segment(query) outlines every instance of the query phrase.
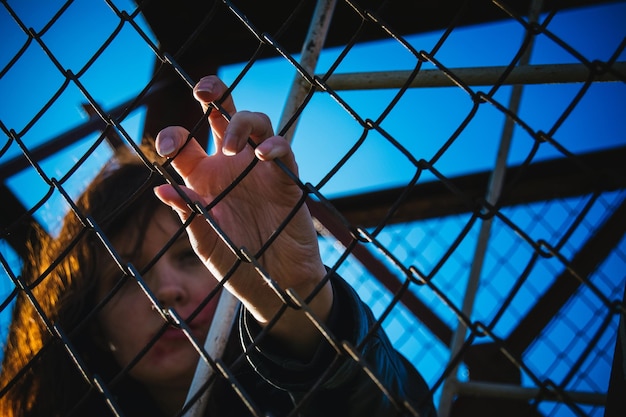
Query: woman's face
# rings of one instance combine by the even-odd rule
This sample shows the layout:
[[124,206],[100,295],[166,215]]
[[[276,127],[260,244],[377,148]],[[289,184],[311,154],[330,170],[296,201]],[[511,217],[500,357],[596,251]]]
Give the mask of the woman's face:
[[[166,308],[174,309],[181,319],[185,320],[199,344],[203,344],[216,308],[218,296],[213,297],[191,322],[187,318],[216,286],[216,281],[192,250],[186,233],[183,233],[143,277],[155,298]],[[153,339],[165,322],[136,281],[131,277],[100,313],[99,318],[105,343],[121,366],[125,366]],[[170,326],[141,360],[131,369],[130,374],[149,388],[168,387],[187,387],[193,376],[199,355],[181,329]],[[140,272],[167,243],[180,227],[180,223],[169,208],[159,206],[151,221],[144,236],[140,236],[140,244],[136,245],[138,232],[132,228],[128,234],[112,240],[123,260],[131,262]],[[121,275],[117,267],[111,265],[106,269],[105,278],[98,283],[99,300],[106,295]]]

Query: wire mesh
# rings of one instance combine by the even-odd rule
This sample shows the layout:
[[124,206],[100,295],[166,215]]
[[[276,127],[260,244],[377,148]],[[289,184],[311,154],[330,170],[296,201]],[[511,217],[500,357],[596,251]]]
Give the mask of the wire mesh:
[[[480,8],[496,16],[493,21],[467,26],[477,2],[450,2],[445,26],[427,33],[419,25],[425,5],[396,1],[374,6],[354,1],[337,1],[327,30],[339,39],[322,51],[315,64],[300,64],[307,50],[290,46],[304,41],[297,19],[312,20],[314,1],[281,2],[271,19],[245,1],[206,1],[193,24],[177,26],[176,16],[170,15],[173,35],[157,25],[160,2],[88,1],[52,2],[34,10],[25,3],[1,1],[3,39],[15,39],[1,48],[0,86],[6,97],[0,116],[3,139],[0,162],[6,206],[2,210],[2,337],[4,341],[15,298],[20,291],[28,296],[56,341],[60,341],[92,389],[107,399],[114,381],[91,372],[68,333],[42,312],[33,284],[21,277],[25,236],[34,221],[54,237],[64,214],[75,209],[75,200],[118,146],[136,147],[153,126],[171,122],[158,119],[160,94],[175,86],[189,95],[199,77],[215,70],[228,82],[239,106],[267,112],[283,135],[292,136],[304,190],[317,225],[323,260],[349,282],[373,311],[395,346],[425,377],[442,416],[479,412],[489,415],[604,416],[609,385],[619,324],[625,313],[623,297],[626,278],[625,148],[626,34],[620,19],[626,16],[626,2],[610,2],[573,9],[545,8],[533,20],[519,2],[481,2]],[[190,337],[213,372],[237,387],[237,376]],[[153,298],[140,270],[117,260],[121,272]],[[204,114],[180,103],[194,123],[187,127],[202,139]],[[498,154],[505,162],[499,195],[490,195]],[[280,113],[294,76],[299,99]],[[506,123],[511,123],[510,151],[500,148]],[[352,348],[328,334],[343,356],[354,356]],[[396,29],[405,15],[417,17],[409,31]],[[111,416],[127,412],[110,397]],[[164,311],[164,320],[186,323],[172,311]],[[85,229],[99,234],[99,226],[84,218]],[[518,106],[511,105],[515,88],[520,88]],[[235,61],[226,62],[229,49],[236,49]],[[146,162],[146,171],[162,174]]]

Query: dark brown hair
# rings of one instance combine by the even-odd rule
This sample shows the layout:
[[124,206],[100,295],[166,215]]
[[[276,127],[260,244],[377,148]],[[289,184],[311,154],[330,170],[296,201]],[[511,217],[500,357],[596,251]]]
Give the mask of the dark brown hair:
[[96,285],[107,251],[105,243],[134,227],[141,237],[157,205],[162,204],[153,194],[152,187],[165,182],[148,161],[163,162],[154,151],[152,141],[147,141],[139,147],[145,158],[140,158],[133,148],[120,149],[98,174],[76,202],[76,207],[66,215],[59,236],[53,239],[40,229],[36,229],[37,239],[30,246],[29,256],[24,261],[21,277],[26,290],[20,291],[17,297],[9,330],[0,376],[0,415],[7,417],[86,415],[109,415],[103,397],[89,380],[95,375],[114,391],[116,402],[138,404],[142,395],[139,386],[127,377],[118,375],[121,370],[110,353],[97,339],[98,327],[96,319]]

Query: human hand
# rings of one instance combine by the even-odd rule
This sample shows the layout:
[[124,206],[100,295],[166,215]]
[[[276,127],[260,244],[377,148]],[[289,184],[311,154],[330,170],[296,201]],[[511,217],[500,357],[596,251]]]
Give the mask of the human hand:
[[[320,257],[316,232],[306,205],[302,204],[303,190],[275,161],[279,161],[296,176],[299,172],[290,144],[283,138],[274,134],[270,120],[265,114],[245,111],[237,112],[230,96],[222,103],[222,107],[231,117],[230,122],[218,111],[213,109],[209,116],[216,152],[209,156],[194,138],[189,138],[189,131],[182,127],[169,127],[158,133],[155,146],[160,155],[169,157],[174,168],[183,178],[185,185],[182,189],[190,201],[199,203],[205,207],[215,204],[208,212],[217,226],[238,249],[244,247],[252,254],[256,254],[286,218],[295,213],[285,228],[258,258],[259,262],[272,279],[284,290],[291,288],[302,298],[307,297],[325,276],[326,271]],[[242,263],[224,285],[238,297],[262,325],[271,320],[283,304],[250,263]],[[197,216],[187,229],[193,248],[205,264],[218,279],[223,279],[238,258],[203,217]],[[211,102],[220,98],[228,88],[215,75],[203,78],[194,88],[194,95],[206,112]],[[170,184],[155,188],[156,195],[175,210],[184,223],[193,214],[182,195]],[[306,319],[301,312],[289,309],[272,332],[280,337],[292,337],[289,333],[301,326]],[[310,305],[324,320],[332,303],[332,290],[326,284]],[[234,180],[252,165],[250,170],[238,184],[222,196]],[[253,149],[247,139],[252,140],[257,146]],[[223,198],[215,203],[217,196]]]

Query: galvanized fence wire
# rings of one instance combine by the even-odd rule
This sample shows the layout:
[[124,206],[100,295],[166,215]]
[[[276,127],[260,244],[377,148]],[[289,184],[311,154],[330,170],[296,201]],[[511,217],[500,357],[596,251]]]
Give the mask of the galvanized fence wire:
[[[64,2],[48,20],[34,29],[26,11],[5,0],[1,7],[24,42],[0,62],[0,88],[8,89],[35,50],[46,58],[51,81],[44,95],[17,116],[3,109],[0,120],[4,141],[0,150],[0,166],[5,192],[26,172],[39,189],[36,199],[22,196],[30,191],[23,187],[10,190],[25,204],[19,216],[3,210],[1,261],[5,279],[0,309],[6,323],[17,294],[24,293],[52,336],[50,345],[61,343],[91,389],[107,399],[112,415],[126,415],[110,391],[161,336],[157,335],[127,368],[109,379],[90,370],[72,340],[120,290],[120,285],[74,329],[63,329],[47,316],[35,289],[56,264],[30,281],[20,273],[22,252],[18,240],[25,226],[36,220],[53,235],[61,212],[73,212],[85,227],[70,245],[93,233],[113,257],[120,276],[138,286],[167,323],[182,327],[211,373],[178,415],[187,414],[215,378],[227,379],[253,415],[263,415],[224,361],[192,336],[185,317],[162,307],[144,278],[147,267],[126,264],[99,225],[76,206],[77,195],[109,149],[127,145],[142,158],[149,175],[168,175],[166,169],[144,155],[130,123],[135,114],[174,83],[190,91],[212,59],[191,58],[210,33],[215,50],[229,47],[229,34],[213,33],[211,27],[230,25],[246,47],[245,58],[228,90],[237,99],[269,57],[295,73],[292,95],[277,132],[292,139],[295,151],[312,152],[324,171],[311,180],[287,173],[302,189],[316,221],[323,257],[328,267],[343,276],[370,306],[397,349],[425,375],[442,417],[481,409],[477,401],[499,410],[515,407],[528,415],[601,416],[605,408],[618,326],[624,315],[626,174],[619,162],[626,143],[623,127],[615,130],[618,140],[595,153],[571,139],[572,123],[584,134],[604,131],[587,119],[576,125],[583,103],[590,101],[614,118],[623,112],[623,103],[603,102],[596,90],[610,88],[618,92],[607,97],[626,97],[626,33],[620,33],[603,58],[590,57],[567,42],[555,26],[566,10],[535,10],[535,16],[503,2],[481,2],[481,7],[497,12],[499,21],[515,27],[504,62],[501,53],[496,66],[476,56],[477,65],[459,67],[446,47],[465,31],[464,21],[476,6],[469,2],[454,3],[452,17],[427,45],[404,31],[398,31],[385,11],[394,1],[369,10],[352,1],[327,2],[325,12],[350,16],[350,21],[320,20],[315,46],[320,47],[327,32],[353,27],[319,70],[317,56],[307,57],[307,44],[300,51],[284,46],[297,28],[297,18],[314,19],[310,1],[280,4],[291,11],[276,29],[260,15],[248,16],[249,4],[236,1],[208,1],[197,24],[173,51],[163,48],[143,23],[143,13],[160,6],[155,2],[124,3],[102,0],[113,25],[83,63],[60,55],[54,32],[65,25],[75,1]],[[129,32],[157,62],[147,82],[121,105],[101,104],[92,73],[109,60],[110,50]],[[403,59],[402,70],[366,70],[376,55],[361,63],[365,70],[346,74],[344,69],[371,31]],[[236,246],[211,218],[210,208],[192,203],[197,216],[204,216],[243,262],[251,262],[286,305],[308,310],[308,302],[274,282],[259,262],[272,237],[257,254]],[[390,173],[379,165],[392,165],[407,172],[394,186],[373,182],[359,198],[337,197],[326,191],[356,171],[367,180],[369,171]],[[380,383],[360,356],[358,348],[337,337],[311,314],[310,318],[339,354],[357,362],[405,415],[415,415],[411,404]],[[45,143],[40,138],[43,124],[72,110],[62,101],[69,95],[79,96],[90,117]],[[486,146],[482,153],[505,153],[500,173],[492,164],[476,175],[452,169],[449,161],[477,158],[464,153],[473,146]],[[547,65],[530,65],[529,54],[538,41],[558,51],[563,60]],[[409,111],[431,99],[433,111],[451,112],[438,131],[427,118]],[[497,140],[471,139],[482,135],[498,137],[498,127],[506,122],[502,138],[516,137],[516,163],[507,162],[508,150]],[[206,126],[206,115],[198,113],[190,132],[200,137]],[[329,114],[348,121],[344,133],[333,133]],[[550,114],[544,120],[524,107],[527,96],[540,111]],[[328,135],[333,147],[322,141],[318,148],[306,144],[318,138],[303,136]],[[460,106],[456,111],[433,101],[438,95]],[[55,170],[46,159],[57,154],[67,160]],[[570,88],[562,101],[549,97],[565,84]],[[491,129],[483,133],[475,128],[483,118],[489,118]],[[111,65],[124,71],[134,57]],[[218,101],[212,110],[229,117]],[[312,125],[319,127],[315,133],[302,133]],[[206,302],[217,296],[219,288],[206,296]],[[11,390],[11,384],[0,388],[0,396]],[[269,100],[261,94],[259,108]],[[377,151],[390,154],[385,162]],[[44,346],[34,359],[52,346]]]

